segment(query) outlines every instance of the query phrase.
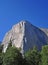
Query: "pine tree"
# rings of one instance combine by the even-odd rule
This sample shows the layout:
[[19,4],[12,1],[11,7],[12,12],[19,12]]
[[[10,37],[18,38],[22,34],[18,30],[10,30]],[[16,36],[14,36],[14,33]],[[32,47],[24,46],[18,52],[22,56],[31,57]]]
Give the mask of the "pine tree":
[[22,65],[22,59],[23,61],[22,55],[18,49],[14,47],[10,47],[6,52],[3,59],[3,65]]
[[2,65],[3,61],[3,52],[2,54],[3,45],[0,44],[0,65]]
[[26,58],[30,65],[39,65],[41,60],[41,56],[39,52],[35,46],[33,49],[28,51],[25,55]]
[[46,45],[42,47],[41,56],[42,54],[42,65],[48,65],[48,45]]

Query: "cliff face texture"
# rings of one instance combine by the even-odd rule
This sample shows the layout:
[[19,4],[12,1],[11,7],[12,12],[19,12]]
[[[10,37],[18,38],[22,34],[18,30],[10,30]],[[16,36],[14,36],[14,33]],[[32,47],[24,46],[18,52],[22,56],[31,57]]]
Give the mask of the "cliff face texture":
[[4,38],[2,43],[3,47],[3,52],[5,52],[9,44],[10,40],[12,41],[12,46],[14,46],[18,48],[21,48],[21,53],[23,53],[27,51],[33,47],[33,46],[37,46],[38,49],[41,49],[42,46],[47,44],[48,42],[48,29],[44,29],[42,28],[40,29],[34,26],[28,22],[26,21],[20,21],[20,22],[13,26],[11,30],[8,32],[6,34]]
[[48,37],[48,29],[44,28],[41,28],[42,31],[45,32],[45,33]]

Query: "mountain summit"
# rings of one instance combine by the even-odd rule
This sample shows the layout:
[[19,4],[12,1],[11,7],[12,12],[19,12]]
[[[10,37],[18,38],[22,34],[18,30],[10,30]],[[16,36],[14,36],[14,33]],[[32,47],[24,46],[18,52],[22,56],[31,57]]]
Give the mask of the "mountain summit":
[[[40,50],[42,46],[47,44],[48,42],[48,34],[47,36],[48,33],[46,35],[45,31],[41,30],[43,29],[38,28],[27,21],[20,21],[20,22],[14,25],[10,31],[6,33],[2,43],[3,47],[3,52],[6,52],[6,50],[8,47],[10,40],[12,41],[12,46],[14,46],[18,48],[21,48],[21,52],[23,53],[27,51],[35,46],[38,46],[36,47]],[[48,30],[46,31],[48,32]]]

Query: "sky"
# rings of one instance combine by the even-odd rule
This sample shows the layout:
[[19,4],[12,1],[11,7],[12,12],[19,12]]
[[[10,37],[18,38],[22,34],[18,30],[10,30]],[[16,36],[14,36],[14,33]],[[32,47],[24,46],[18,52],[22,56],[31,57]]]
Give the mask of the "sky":
[[0,41],[2,41],[7,31],[9,31],[12,27],[12,26],[21,20],[26,20],[33,24],[34,25],[38,27],[44,28],[48,28],[48,0],[0,0]]

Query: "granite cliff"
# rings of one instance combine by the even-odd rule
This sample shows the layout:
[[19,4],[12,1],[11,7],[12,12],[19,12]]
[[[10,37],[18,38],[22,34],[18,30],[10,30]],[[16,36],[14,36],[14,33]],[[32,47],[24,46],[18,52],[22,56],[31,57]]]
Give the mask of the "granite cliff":
[[42,46],[47,44],[48,42],[48,29],[39,28],[33,25],[27,21],[20,21],[20,22],[14,25],[10,31],[6,33],[4,38],[2,42],[3,48],[3,52],[6,52],[6,50],[8,47],[10,40],[12,41],[12,46],[14,46],[18,48],[21,48],[21,53],[23,53],[27,51],[35,46],[38,46],[36,47],[40,50]]

